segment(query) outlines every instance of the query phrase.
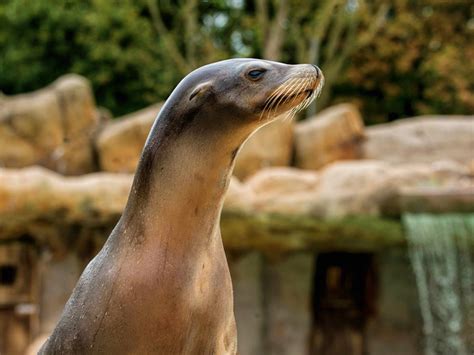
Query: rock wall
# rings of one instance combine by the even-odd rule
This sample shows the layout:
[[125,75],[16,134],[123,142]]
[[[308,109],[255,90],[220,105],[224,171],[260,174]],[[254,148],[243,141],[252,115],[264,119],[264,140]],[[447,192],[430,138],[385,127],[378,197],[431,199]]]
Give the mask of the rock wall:
[[108,123],[101,131],[98,135],[95,144],[99,161],[99,166],[101,170],[109,172],[129,173],[133,173],[137,167],[139,158],[150,129],[163,104],[159,103],[136,112],[122,117]]
[[[404,251],[406,240],[398,217],[404,211],[474,211],[474,126],[472,117],[433,117],[413,118],[389,124],[365,128],[359,112],[352,105],[336,105],[303,122],[277,121],[262,128],[247,141],[237,158],[235,172],[225,199],[221,228],[234,284],[236,313],[242,354],[306,354],[310,344],[324,344],[324,332],[315,331],[313,276],[318,255],[337,253],[373,255],[381,281],[377,301],[380,308],[355,335],[347,328],[348,347],[364,342],[368,353],[419,354],[419,322],[414,295],[403,290],[414,290]],[[0,353],[6,345],[20,354],[35,333],[39,337],[29,350],[32,354],[53,326],[82,268],[101,247],[120,216],[125,205],[141,151],[161,104],[157,104],[107,123],[95,106],[89,83],[81,77],[71,75],[59,79],[47,88],[29,94],[0,98],[0,266],[6,280],[13,275],[9,271],[24,255],[28,255],[28,268],[20,269],[20,289],[0,284],[0,318],[3,322],[0,337]],[[337,280],[342,271],[328,268],[328,280]]]
[[95,105],[90,83],[85,79],[76,75],[68,75],[60,78],[49,86],[45,88],[32,93],[8,97],[0,97],[0,140],[2,147],[0,151],[0,166],[16,168],[33,165],[40,165],[67,175],[74,175],[83,174],[96,170],[96,166],[94,158],[93,139],[99,125],[99,115]]
[[295,131],[295,165],[299,168],[317,170],[332,162],[339,160],[346,160],[357,159],[361,157],[360,148],[360,144],[364,137],[364,126],[362,118],[355,106],[347,104],[341,104],[325,110],[320,113],[297,124]]
[[[0,139],[2,146],[0,153],[0,166],[16,168],[34,165],[41,165],[65,175],[77,175],[99,170],[110,172],[133,173],[135,169],[150,128],[161,107],[160,103],[108,122],[102,123],[100,111],[96,108],[89,81],[77,75],[66,75],[45,88],[31,93],[8,97],[0,96]],[[258,171],[268,167],[293,165],[301,169],[320,170],[332,162],[343,160],[366,159],[384,161],[391,163],[434,163],[440,161],[452,161],[466,165],[473,164],[474,138],[473,116],[429,116],[405,119],[386,124],[364,128],[362,117],[353,105],[341,104],[329,108],[302,122],[296,123],[288,120],[280,119],[261,128],[244,144],[237,158],[234,173],[241,180],[249,178]]]
[[254,174],[261,169],[274,166],[289,166],[291,162],[294,139],[293,134],[295,123],[291,120],[287,120],[283,117],[262,127],[247,140],[239,152],[235,162],[234,175],[242,180]]
[[391,123],[382,124],[367,128],[366,132],[367,138],[362,146],[363,158],[381,160],[393,163],[431,163],[439,161],[448,160],[466,164],[474,160],[474,123],[473,116],[424,116],[399,120]]
[[[427,199],[419,192],[421,187],[436,187],[436,191],[448,192],[438,196],[437,204],[453,210],[458,208],[474,210],[474,177],[465,166],[457,164],[446,165],[418,164],[393,165],[377,161],[360,160],[347,162],[337,162],[318,172],[308,171],[304,172],[294,168],[265,168],[243,183],[233,178],[224,202],[222,222],[223,238],[228,248],[236,250],[250,250],[254,248],[265,251],[313,249],[318,247],[350,249],[357,245],[356,249],[376,250],[378,245],[405,243],[399,227],[390,228],[388,219],[384,230],[377,231],[377,224],[384,223],[384,216],[398,216],[401,212],[401,200],[406,198],[406,192],[416,188],[419,195],[411,195],[411,204]],[[132,174],[107,173],[103,172],[76,177],[65,177],[39,166],[20,169],[0,169],[0,239],[18,238],[24,235],[34,236],[39,242],[53,245],[62,240],[80,240],[82,235],[88,238],[97,235],[108,236],[103,232],[111,229],[118,219],[125,205],[133,178]],[[333,228],[338,228],[338,240],[332,237]],[[347,238],[345,247],[340,243],[345,233]],[[357,227],[356,219],[366,223]],[[448,193],[453,187],[457,193]],[[280,229],[270,227],[276,223]]]

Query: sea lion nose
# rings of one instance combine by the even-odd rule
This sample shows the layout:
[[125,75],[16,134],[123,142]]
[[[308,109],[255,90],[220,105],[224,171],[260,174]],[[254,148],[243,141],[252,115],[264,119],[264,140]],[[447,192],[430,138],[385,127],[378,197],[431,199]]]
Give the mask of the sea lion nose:
[[316,77],[319,78],[320,78],[322,73],[318,66],[317,66],[313,64],[311,65],[315,68],[316,72]]

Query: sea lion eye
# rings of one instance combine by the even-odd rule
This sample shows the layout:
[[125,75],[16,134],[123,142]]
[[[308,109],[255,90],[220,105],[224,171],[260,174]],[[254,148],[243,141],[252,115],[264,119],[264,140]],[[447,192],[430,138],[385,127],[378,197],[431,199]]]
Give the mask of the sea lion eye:
[[261,69],[256,69],[248,72],[247,75],[249,78],[253,80],[257,80],[261,78],[265,72],[267,70]]

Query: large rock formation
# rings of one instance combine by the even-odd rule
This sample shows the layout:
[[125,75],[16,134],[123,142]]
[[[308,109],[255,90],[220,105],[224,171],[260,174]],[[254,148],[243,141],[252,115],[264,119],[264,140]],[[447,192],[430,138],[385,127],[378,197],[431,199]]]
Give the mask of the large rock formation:
[[261,128],[248,139],[243,146],[237,157],[234,170],[234,174],[240,179],[244,179],[263,168],[273,166],[289,166],[292,154],[294,121],[281,118]]
[[268,168],[258,172],[249,179],[245,185],[252,193],[254,197],[252,201],[253,208],[258,211],[263,211],[267,213],[282,213],[292,215],[307,215],[309,210],[308,206],[317,191],[319,182],[319,174],[315,172],[302,170],[294,168]]
[[[75,177],[65,177],[41,167],[31,167],[20,169],[0,169],[0,239],[7,237],[17,237],[25,234],[39,236],[44,235],[48,236],[47,230],[65,226],[80,225],[85,228],[100,228],[113,226],[120,216],[126,203],[133,179],[133,174],[121,174],[101,172]],[[248,211],[252,198],[251,192],[243,188],[238,179],[232,178],[225,201],[226,208],[243,212]]]
[[[76,177],[65,177],[41,167],[30,167],[22,169],[0,169],[0,210],[1,230],[0,237],[11,235],[21,236],[22,234],[33,235],[42,235],[39,229],[50,227],[54,225],[71,225],[79,223],[84,226],[91,226],[106,225],[117,219],[121,214],[128,196],[133,176],[126,174],[94,173]],[[43,222],[38,223],[42,218]]]
[[364,125],[359,112],[353,105],[347,104],[342,104],[328,108],[315,116],[297,124],[295,131],[295,165],[300,168],[307,169],[318,169],[336,160],[343,160],[356,159],[360,157],[360,143],[364,136]]
[[[455,187],[464,191],[464,195],[470,191],[474,192],[472,186],[474,180],[465,167],[456,163],[448,164],[417,164],[395,165],[379,161],[361,160],[334,163],[317,173],[311,173],[295,169],[288,169],[285,173],[272,171],[273,169],[262,170],[252,177],[246,185],[254,192],[253,206],[255,211],[288,215],[309,215],[321,218],[340,218],[359,215],[366,216],[382,216],[388,214],[401,214],[400,198],[404,190],[411,187],[429,186],[437,189]],[[464,210],[469,203],[473,206],[474,195],[466,201],[451,195],[444,198],[451,198],[450,207],[460,205]]]
[[[307,172],[292,168],[270,168],[262,170],[244,183],[232,179],[225,201],[222,222],[223,238],[230,249],[247,250],[251,248],[277,250],[302,250],[309,245],[317,245],[342,242],[344,234],[362,244],[367,237],[371,241],[382,232],[382,237],[391,233],[386,229],[371,229],[369,222],[352,224],[350,219],[348,230],[344,232],[347,219],[362,217],[383,220],[383,215],[401,214],[400,199],[407,188],[429,186],[438,190],[456,188],[456,195],[444,195],[449,201],[449,208],[455,211],[458,205],[464,210],[474,207],[473,176],[460,164],[429,165],[423,164],[391,165],[384,161],[358,161],[333,163],[320,172]],[[125,205],[132,180],[132,174],[95,173],[79,177],[64,177],[43,168],[34,167],[21,169],[0,169],[0,238],[12,238],[29,235],[43,241],[80,239],[80,235],[100,235],[103,240],[118,219]],[[396,238],[401,237],[400,231],[396,229]],[[443,194],[437,200],[442,205]]]
[[[234,282],[237,325],[243,338],[240,346],[243,353],[258,354],[267,352],[299,354],[306,351],[314,320],[309,304],[314,298],[312,280],[315,267],[314,253],[330,252],[371,253],[385,251],[377,263],[383,281],[391,280],[381,284],[381,319],[367,334],[369,348],[375,352],[386,348],[388,336],[391,348],[405,354],[416,347],[418,332],[403,319],[414,314],[415,294],[406,298],[407,285],[393,283],[397,275],[410,275],[406,256],[398,263],[405,268],[392,268],[394,262],[384,254],[387,248],[405,246],[407,240],[398,216],[405,212],[474,212],[474,127],[472,118],[461,117],[412,119],[364,129],[360,115],[352,105],[337,105],[302,123],[280,120],[264,127],[248,140],[237,157],[235,173],[243,182],[233,176],[226,196],[221,221],[222,234]],[[27,343],[29,333],[41,334],[27,352],[34,354],[54,325],[81,271],[89,259],[99,250],[123,211],[143,145],[161,105],[155,105],[108,123],[98,135],[99,116],[87,81],[73,74],[60,79],[45,89],[29,94],[0,98],[0,242],[3,246],[0,257],[12,275],[23,281],[9,289],[3,288],[3,311],[0,323],[7,321],[6,342]],[[95,156],[103,172],[88,174],[79,177],[62,175],[83,174],[96,170]],[[289,168],[293,154],[298,168]],[[32,286],[17,294],[18,286]],[[40,313],[35,315],[35,304],[39,305]],[[11,269],[21,260],[21,268]]]
[[92,140],[99,123],[99,116],[96,109],[90,84],[87,80],[77,75],[67,75],[60,78],[49,86],[43,89],[31,93],[8,97],[0,97],[0,141],[2,145],[0,152],[0,166],[9,167],[22,167],[35,164],[44,166],[63,174],[73,175],[86,173],[95,170]]
[[247,212],[251,212],[251,204],[254,198],[253,192],[240,182],[236,177],[232,176],[225,198],[224,203],[225,208],[230,211]]
[[105,171],[112,172],[120,172],[133,173],[137,166],[142,150],[151,127],[156,117],[160,110],[162,102],[117,119],[110,123],[99,133],[95,143],[98,154],[100,168]]
[[465,164],[474,159],[474,116],[422,116],[369,127],[366,131],[367,138],[363,145],[363,158],[382,160],[394,163],[429,163],[441,160],[453,160]]

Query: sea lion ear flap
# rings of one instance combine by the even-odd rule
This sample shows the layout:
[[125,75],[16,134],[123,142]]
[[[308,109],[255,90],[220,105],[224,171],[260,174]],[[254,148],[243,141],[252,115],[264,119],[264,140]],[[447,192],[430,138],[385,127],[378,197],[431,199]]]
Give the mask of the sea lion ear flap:
[[194,100],[200,97],[202,97],[208,93],[212,90],[212,82],[208,81],[209,82],[205,82],[198,85],[196,87],[191,94],[189,98],[189,101]]

